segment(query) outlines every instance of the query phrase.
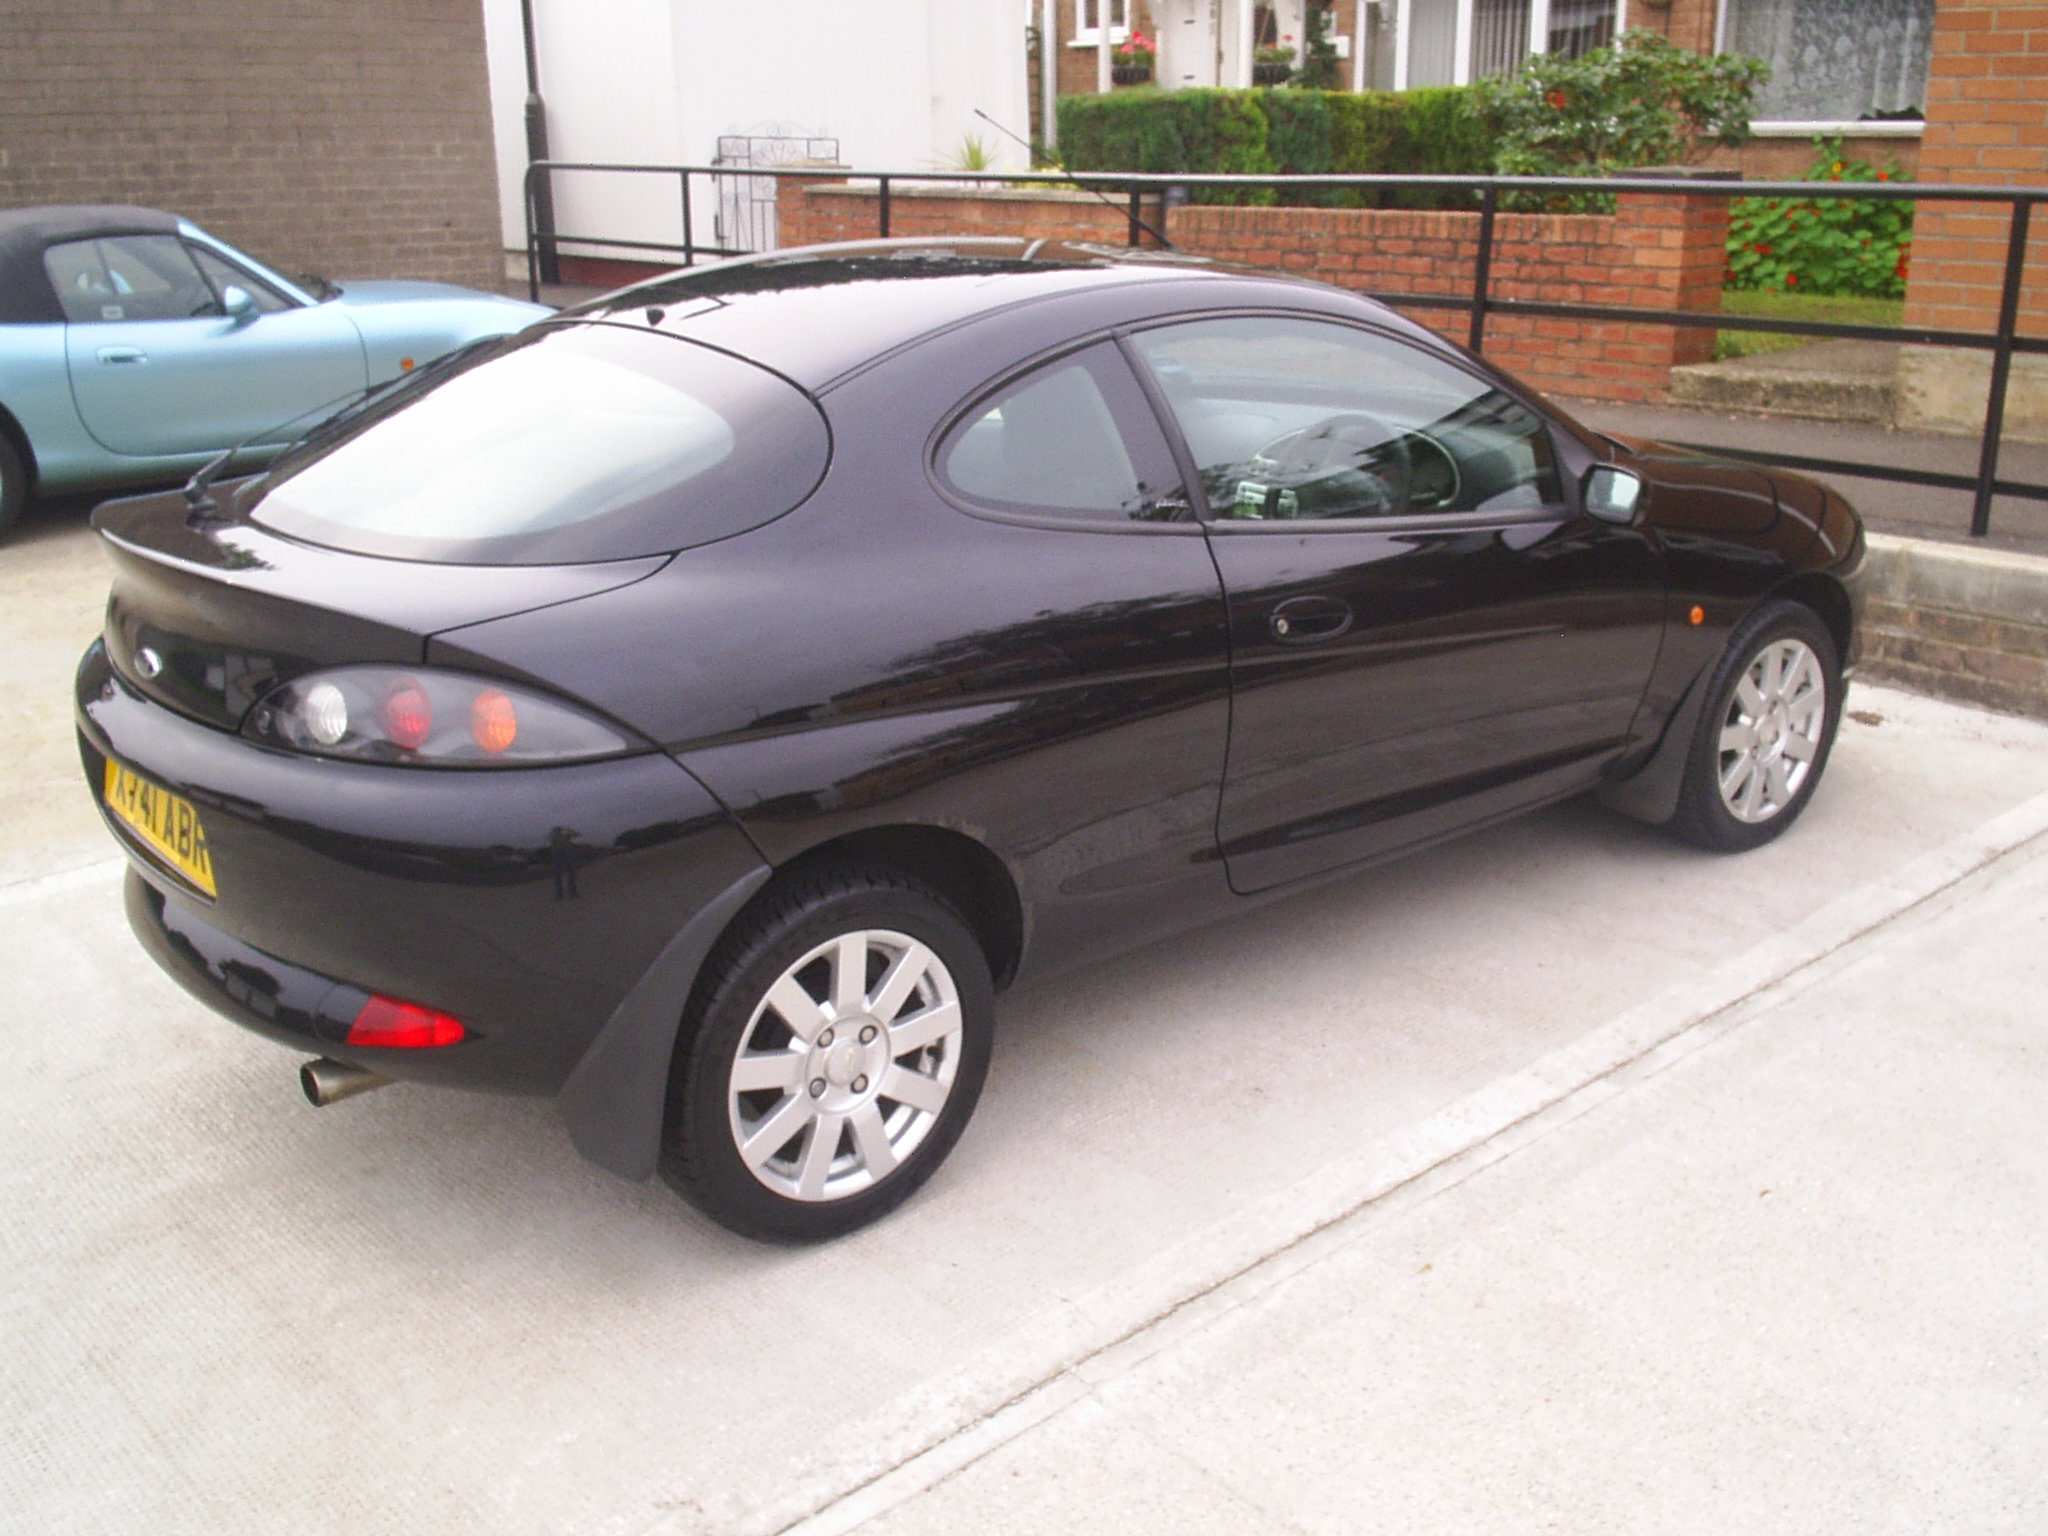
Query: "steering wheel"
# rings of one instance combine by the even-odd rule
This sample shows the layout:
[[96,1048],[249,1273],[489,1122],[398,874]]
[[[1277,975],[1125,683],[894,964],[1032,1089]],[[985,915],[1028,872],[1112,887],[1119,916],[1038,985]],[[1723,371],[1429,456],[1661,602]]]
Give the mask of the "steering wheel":
[[[1399,514],[1408,507],[1414,468],[1406,434],[1372,414],[1357,411],[1335,414],[1276,437],[1257,449],[1245,465],[1237,498],[1243,516],[1311,519]],[[1245,491],[1256,487],[1264,490],[1264,505],[1251,511]]]

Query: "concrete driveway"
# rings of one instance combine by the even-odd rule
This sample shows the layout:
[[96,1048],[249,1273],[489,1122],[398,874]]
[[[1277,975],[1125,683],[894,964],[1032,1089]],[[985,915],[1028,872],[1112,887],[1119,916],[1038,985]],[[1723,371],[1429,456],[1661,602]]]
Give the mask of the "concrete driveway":
[[[299,1099],[293,1057],[213,1017],[159,974],[124,931],[117,859],[79,776],[69,732],[68,674],[98,624],[105,567],[75,522],[45,514],[0,552],[0,1038],[0,1527],[39,1532],[764,1532],[786,1530],[1405,1530],[2039,1529],[2048,1373],[2040,1231],[2046,1156],[2012,1125],[2048,1082],[2032,1000],[2006,973],[2041,979],[2041,833],[2048,828],[2048,727],[1860,688],[1821,793],[1793,833],[1749,857],[1713,858],[1571,804],[1001,1002],[998,1052],[978,1117],[944,1171],[900,1215],[836,1245],[792,1252],[734,1240],[655,1185],[625,1185],[576,1158],[549,1105],[403,1086],[318,1112]],[[1918,1182],[1901,1192],[1874,1159],[1769,1206],[1757,1148],[1864,1126],[1880,1145],[1892,1112],[1911,1116]],[[1851,1433],[1911,1389],[1916,1423],[1984,1453],[1944,1460],[1978,1479],[1962,1523],[1941,1479],[1902,1480],[1871,1522],[1866,1444]],[[1577,1297],[1628,1308],[1649,1375],[1588,1358]],[[1715,1195],[1739,1188],[1776,1226],[1714,1238]],[[1918,1390],[1905,1377],[1932,1357],[2003,1350],[2000,1361]],[[1797,1048],[1741,1054],[1775,1016],[1806,1030]],[[1700,1486],[1780,1487],[1801,1498],[1716,1505]],[[1837,981],[1870,956],[1911,955],[1874,984]],[[1851,1239],[1902,1223],[1896,1267]],[[2011,1423],[2032,1424],[2031,1453],[1994,1442]],[[1660,1278],[1648,1299],[1627,1278],[1647,1263]],[[1970,1278],[1945,1297],[1944,1251]],[[1954,1222],[1924,1233],[1947,1188]],[[1730,1398],[1751,1363],[1765,1390]],[[1443,1267],[1426,1307],[1415,1276]]]

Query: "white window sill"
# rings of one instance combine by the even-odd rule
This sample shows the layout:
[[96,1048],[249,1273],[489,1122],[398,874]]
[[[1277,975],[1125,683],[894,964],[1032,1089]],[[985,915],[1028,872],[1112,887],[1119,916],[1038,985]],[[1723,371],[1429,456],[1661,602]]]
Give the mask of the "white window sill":
[[1920,138],[1926,124],[1917,120],[1892,120],[1888,121],[1757,121],[1749,125],[1752,137],[1769,139],[1827,137],[1891,138]]

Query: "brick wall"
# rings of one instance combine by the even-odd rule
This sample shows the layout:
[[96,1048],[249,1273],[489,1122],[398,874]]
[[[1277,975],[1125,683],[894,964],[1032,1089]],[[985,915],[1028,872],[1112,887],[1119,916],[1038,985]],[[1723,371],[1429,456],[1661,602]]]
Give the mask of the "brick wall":
[[4,38],[0,38],[0,206],[97,201],[134,202],[182,213],[287,272],[439,278],[494,289],[504,284],[479,0],[362,0],[314,6],[250,0],[184,0],[174,7],[123,0],[5,0]]
[[[1990,0],[1943,0],[1936,10],[1928,91],[1929,109],[1918,173],[1921,181],[2037,185],[2048,179],[2048,5],[1997,4]],[[2008,231],[2007,210],[1991,205],[1921,203],[1917,210],[1905,319],[1906,325],[1985,330],[1995,325]],[[2020,329],[2037,335],[2048,331],[2048,229],[2037,215],[2032,232]]]
[[1970,704],[2048,719],[2048,618],[2039,596],[2048,586],[2048,560],[2005,551],[1871,535],[1867,571],[1862,676]]
[[[1718,307],[1725,241],[1725,204],[1716,199],[1650,195],[1625,197],[1616,216],[1508,213],[1497,216],[1491,290],[1496,297],[1710,311]],[[1190,206],[1172,210],[1168,232],[1181,251],[1285,270],[1364,290],[1457,295],[1469,292],[1480,217],[1476,213]],[[1539,388],[1617,401],[1662,402],[1672,365],[1707,359],[1714,334],[1708,329],[1494,315],[1487,320],[1486,355]],[[891,233],[896,236],[1019,235],[1123,244],[1128,233],[1124,211],[1078,193],[1000,192],[980,195],[905,189],[892,192]],[[871,238],[879,228],[873,189],[785,181],[778,213],[782,243]],[[1415,310],[1416,318],[1463,342],[1469,325],[1464,311]]]

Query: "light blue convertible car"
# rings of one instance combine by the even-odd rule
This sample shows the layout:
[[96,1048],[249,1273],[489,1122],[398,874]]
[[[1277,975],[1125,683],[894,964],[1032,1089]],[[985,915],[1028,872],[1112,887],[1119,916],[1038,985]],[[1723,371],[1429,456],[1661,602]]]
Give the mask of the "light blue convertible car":
[[240,446],[226,473],[257,467],[319,420],[374,387],[471,341],[512,332],[551,312],[539,306],[440,283],[290,281],[175,215],[128,206],[64,206],[0,211],[0,530],[11,524],[29,495],[163,482],[188,474],[227,448]]

